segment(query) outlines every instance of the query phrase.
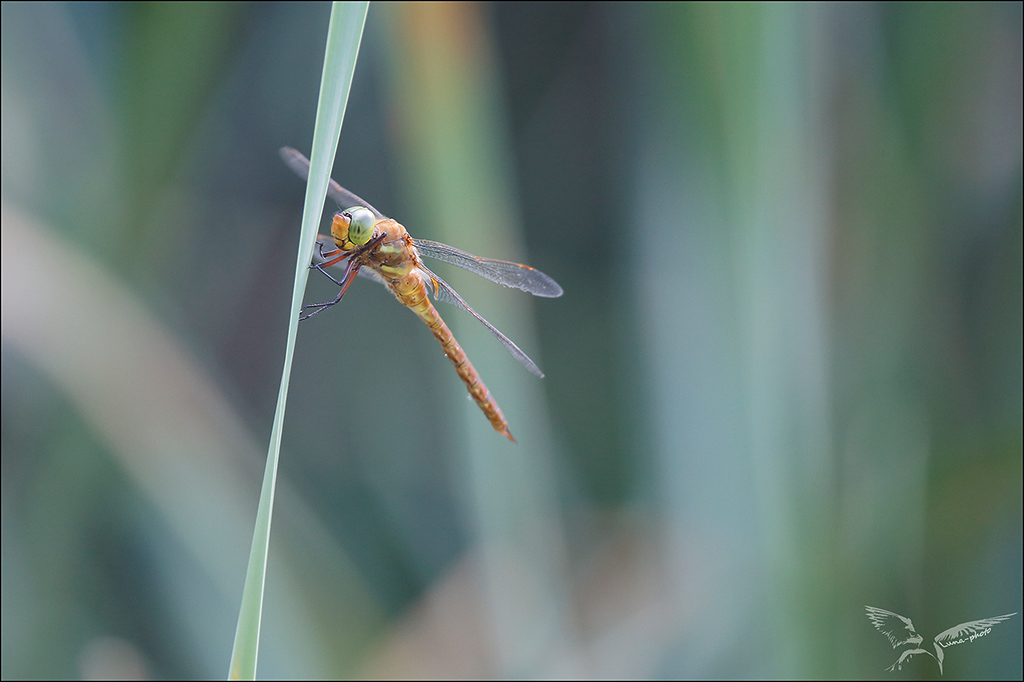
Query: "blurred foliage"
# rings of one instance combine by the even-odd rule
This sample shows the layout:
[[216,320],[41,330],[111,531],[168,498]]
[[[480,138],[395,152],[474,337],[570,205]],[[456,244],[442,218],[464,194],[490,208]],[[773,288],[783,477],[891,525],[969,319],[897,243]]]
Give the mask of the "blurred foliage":
[[[566,289],[561,300],[534,300],[463,273],[436,268],[476,309],[523,347],[548,375],[540,382],[521,369],[481,327],[448,306],[440,309],[508,417],[517,447],[493,434],[426,330],[384,290],[360,280],[337,308],[302,325],[291,386],[269,570],[259,675],[269,677],[939,677],[934,660],[919,656],[894,674],[885,670],[899,655],[863,615],[865,603],[909,616],[926,640],[953,624],[1022,610],[1022,326],[1022,6],[1018,3],[831,5],[510,3],[371,6],[334,177],[421,237],[542,268]],[[329,8],[326,4],[2,4],[2,42],[2,667],[2,677],[214,677],[226,670],[280,371],[303,188],[276,155],[282,145],[309,151]],[[945,655],[945,678],[1021,678],[1021,615]],[[334,295],[327,278],[311,278],[309,301]]]

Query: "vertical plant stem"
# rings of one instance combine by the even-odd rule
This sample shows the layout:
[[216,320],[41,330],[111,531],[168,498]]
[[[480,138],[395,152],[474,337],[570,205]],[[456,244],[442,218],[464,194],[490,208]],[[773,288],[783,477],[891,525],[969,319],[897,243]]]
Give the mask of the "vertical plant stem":
[[319,222],[323,210],[332,161],[336,152],[368,7],[366,2],[334,3],[331,14],[311,154],[311,168],[307,185],[294,284],[285,359],[247,572],[229,671],[229,679],[255,679],[271,521],[283,422],[300,310]]

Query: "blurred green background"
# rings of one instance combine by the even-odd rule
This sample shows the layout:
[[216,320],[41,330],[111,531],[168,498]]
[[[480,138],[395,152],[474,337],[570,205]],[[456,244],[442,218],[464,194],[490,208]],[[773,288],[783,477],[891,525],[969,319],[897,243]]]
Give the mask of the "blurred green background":
[[[339,306],[301,326],[287,412],[262,635],[260,677],[722,677],[939,678],[934,660],[920,655],[894,674],[885,671],[900,655],[864,616],[865,603],[909,616],[926,640],[954,624],[1022,609],[1022,4],[693,5],[689,4],[371,5],[333,177],[406,225],[413,235],[541,268],[564,286],[564,298],[539,300],[440,265],[435,269],[547,372],[537,381],[469,316],[439,307],[506,414],[518,446],[492,432],[426,328],[384,289],[359,279]],[[3,678],[220,677],[226,674],[282,363],[304,185],[277,156],[284,144],[309,152],[329,4],[22,4],[2,3],[2,673]],[[945,654],[946,679],[1022,677],[1022,615]],[[336,287],[311,276],[307,301],[330,299]]]

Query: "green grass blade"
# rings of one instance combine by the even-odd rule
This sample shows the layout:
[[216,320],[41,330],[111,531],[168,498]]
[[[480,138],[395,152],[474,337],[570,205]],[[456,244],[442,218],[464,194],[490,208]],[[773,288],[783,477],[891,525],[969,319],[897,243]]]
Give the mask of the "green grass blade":
[[266,566],[282,429],[299,316],[315,240],[324,204],[331,167],[336,151],[368,7],[368,2],[333,3],[311,153],[311,166],[305,199],[284,365],[245,582],[229,672],[229,679],[255,679]]

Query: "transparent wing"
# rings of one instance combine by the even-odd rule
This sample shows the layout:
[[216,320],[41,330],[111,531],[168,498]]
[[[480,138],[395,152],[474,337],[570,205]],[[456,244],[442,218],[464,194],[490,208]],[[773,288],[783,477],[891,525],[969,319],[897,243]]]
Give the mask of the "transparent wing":
[[[379,219],[385,219],[384,215],[367,202],[356,195],[340,186],[336,181],[330,178],[328,186],[328,194],[343,210],[357,205],[366,207]],[[310,164],[309,160],[302,154],[293,148],[283,146],[279,153],[284,162],[298,175],[304,180],[308,179]]]
[[987,630],[996,624],[1009,618],[1017,614],[1015,613],[963,623],[955,626],[941,633],[934,638],[934,642],[938,644],[959,643],[963,643],[958,640],[972,639],[976,639],[987,634]]
[[413,239],[420,254],[454,265],[484,277],[493,282],[509,287],[519,289],[540,297],[552,298],[561,296],[563,291],[560,285],[544,273],[528,266],[517,263],[478,257],[445,244],[428,240]]
[[453,288],[428,269],[421,265],[419,269],[425,277],[432,285],[435,299],[462,309],[472,315],[486,327],[502,343],[512,356],[520,362],[532,373],[543,379],[544,375],[537,366],[518,346],[469,306]]
[[[879,631],[888,638],[893,647],[896,648],[913,641],[920,643],[923,639],[916,631],[910,619],[889,611],[875,607],[866,606],[867,616]],[[907,636],[908,631],[910,636]]]
[[[551,298],[563,295],[563,289],[550,277],[538,270],[518,263],[478,257],[442,243],[428,240],[413,239],[421,254],[457,266],[484,277],[493,282],[506,286],[519,289],[538,296]],[[342,187],[331,178],[328,187],[328,195],[343,209],[358,205],[366,207],[379,219],[387,218],[368,202]],[[304,180],[308,179],[310,162],[302,153],[290,147],[282,147],[280,151],[281,158],[298,175]]]
[[[431,285],[435,299],[464,310],[470,314],[483,324],[505,347],[511,355],[524,365],[529,371],[542,379],[544,375],[534,362],[512,341],[469,306],[455,290],[442,279],[421,264],[419,268],[425,278]],[[323,247],[325,255],[330,255],[330,251],[334,248],[332,238],[325,235],[318,235],[317,240]],[[361,268],[357,275],[386,285],[371,268]],[[325,261],[319,254],[319,249],[314,249],[314,259],[321,263]],[[345,268],[343,261],[330,266],[334,268]]]

